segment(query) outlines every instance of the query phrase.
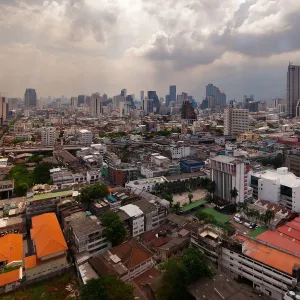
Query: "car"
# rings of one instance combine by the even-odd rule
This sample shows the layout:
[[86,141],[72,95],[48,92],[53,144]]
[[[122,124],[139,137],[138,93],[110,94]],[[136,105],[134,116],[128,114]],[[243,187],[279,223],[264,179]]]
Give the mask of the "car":
[[249,228],[252,229],[252,227],[250,223],[246,222],[244,222],[244,225]]
[[234,220],[238,223],[242,224],[243,223],[239,218],[235,217],[234,216]]
[[237,213],[237,215],[236,213],[234,217],[241,219],[239,218],[241,218],[241,214]]

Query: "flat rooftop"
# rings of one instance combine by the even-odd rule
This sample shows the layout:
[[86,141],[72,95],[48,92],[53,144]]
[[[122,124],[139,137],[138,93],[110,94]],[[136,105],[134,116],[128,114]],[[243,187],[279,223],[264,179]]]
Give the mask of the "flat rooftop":
[[259,292],[255,290],[251,287],[245,284],[239,283],[224,273],[219,272],[212,278],[203,278],[192,284],[188,288],[188,292],[193,295],[196,300],[201,300],[205,299],[210,300],[219,300],[223,299],[238,300],[252,300],[254,299],[267,300],[271,298],[259,294]]
[[169,181],[174,181],[187,179],[200,177],[207,176],[205,172],[200,171],[200,172],[185,173],[177,175],[169,176],[165,176],[165,178]]
[[73,192],[72,190],[67,190],[69,191],[54,192],[42,194],[35,195],[32,197],[26,199],[29,201],[35,201],[48,199],[53,198],[64,197],[68,196],[72,196]]
[[243,250],[244,255],[245,255],[258,261],[273,268],[283,272],[287,274],[292,275],[293,268],[295,264],[300,264],[300,257],[295,256],[266,245],[259,242],[246,237],[242,235],[238,235],[234,238],[244,243],[243,247],[244,251]]

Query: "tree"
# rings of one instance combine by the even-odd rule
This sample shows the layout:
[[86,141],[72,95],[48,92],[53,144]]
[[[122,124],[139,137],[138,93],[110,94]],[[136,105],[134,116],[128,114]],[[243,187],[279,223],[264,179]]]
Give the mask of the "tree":
[[174,204],[173,206],[173,210],[175,214],[179,215],[180,213],[180,202],[176,202],[175,206]]
[[31,162],[29,163],[33,162],[36,163],[40,163],[41,160],[42,162],[42,157],[36,154],[34,154],[26,160],[28,161],[26,162]]
[[190,193],[188,195],[189,203],[192,203],[193,195],[194,194]]
[[134,298],[133,290],[133,286],[124,282],[115,276],[104,276],[97,279],[88,280],[86,284],[81,287],[80,295],[82,300],[120,300],[118,299],[127,300],[133,300]]
[[211,222],[215,221],[214,217],[210,214],[202,211],[198,211],[195,215],[199,221],[203,221],[207,223],[211,223]]
[[207,186],[207,190],[210,194],[212,196],[212,198],[214,194],[216,189],[216,185],[215,181],[212,181],[208,183]]
[[184,265],[180,263],[177,263],[174,259],[169,259],[166,263],[165,262],[161,268],[163,271],[163,273],[160,285],[157,290],[156,295],[158,300],[179,300],[186,299],[187,294],[186,290],[188,282],[188,276],[187,271]]
[[173,202],[173,198],[172,194],[170,194],[166,192],[162,192],[161,195],[162,198],[170,202],[170,206],[172,206]]
[[33,176],[33,180],[35,184],[43,184],[50,183],[51,178],[50,175],[50,169],[52,169],[52,164],[46,163],[41,163],[34,168],[32,176]]
[[230,189],[230,192],[231,198],[235,199],[235,201],[238,196],[239,192],[236,188],[235,186],[231,191]]
[[119,215],[116,212],[108,211],[103,214],[103,215],[101,220],[104,227],[104,232],[108,240],[112,242],[112,246],[116,246],[120,244],[125,240],[127,233],[127,231],[123,223],[120,219]]
[[18,197],[25,196],[27,192],[28,189],[33,186],[34,182],[32,177],[32,173],[28,171],[28,169],[23,164],[19,164],[14,167],[10,170],[8,174],[5,178],[7,179],[14,180],[14,194]]
[[196,281],[201,278],[206,277],[210,277],[212,276],[212,272],[209,267],[206,261],[204,254],[194,248],[189,248],[185,250],[181,263],[185,266],[188,274],[188,284],[190,284]]
[[84,203],[87,209],[89,208],[90,203],[97,199],[101,199],[108,196],[109,194],[108,187],[102,184],[94,184],[94,185],[84,188],[80,191],[80,194],[78,198],[79,200],[80,201]]
[[275,217],[275,214],[273,210],[267,210],[264,216],[264,220],[265,224],[269,224]]

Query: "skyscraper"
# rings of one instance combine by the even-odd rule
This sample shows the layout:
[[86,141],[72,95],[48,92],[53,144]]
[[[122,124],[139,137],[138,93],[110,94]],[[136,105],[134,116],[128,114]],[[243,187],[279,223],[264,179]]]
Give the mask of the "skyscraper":
[[5,121],[7,120],[8,104],[8,102],[7,104],[4,97],[0,97],[0,110],[1,126],[4,120]]
[[160,102],[158,97],[156,91],[148,91],[148,99],[152,99],[153,101],[153,112],[154,112],[158,113],[160,108]]
[[188,120],[197,120],[197,116],[194,110],[192,103],[189,99],[185,99],[187,100],[184,100],[182,105],[181,112],[181,119]]
[[85,95],[78,95],[78,106],[80,106],[80,105],[85,103]]
[[127,88],[126,90],[125,88],[121,90],[121,96],[122,96],[126,97],[127,95]]
[[24,98],[25,102],[25,107],[36,107],[37,101],[37,95],[35,89],[27,88],[25,92]]
[[139,100],[143,101],[144,99],[144,91],[139,92],[141,93],[141,97],[140,95],[141,99]]
[[176,101],[176,85],[172,85],[169,87],[169,91],[170,101]]
[[287,114],[291,117],[295,117],[296,115],[296,107],[297,103],[300,98],[300,66],[293,65],[291,62],[288,67],[287,78]]
[[77,107],[78,105],[78,98],[76,97],[71,97],[71,106],[73,107]]
[[165,100],[165,105],[168,106],[169,106],[171,100],[170,99],[170,95],[166,95]]
[[90,107],[90,112],[91,116],[96,117],[100,116],[102,113],[102,102],[103,100],[99,93],[95,93],[94,95],[93,93],[90,99],[91,104]]
[[[219,105],[222,107],[224,107],[226,104],[226,94],[220,91],[218,87],[217,87],[212,84],[208,84],[206,87],[206,98],[212,97],[214,98],[212,102],[212,100],[209,100],[209,101],[214,103],[214,106]],[[211,106],[210,108],[212,108]]]

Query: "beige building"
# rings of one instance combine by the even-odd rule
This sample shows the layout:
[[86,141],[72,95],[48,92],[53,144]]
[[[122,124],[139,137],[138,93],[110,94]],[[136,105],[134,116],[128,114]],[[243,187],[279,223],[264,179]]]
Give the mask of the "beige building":
[[259,140],[260,137],[259,134],[253,133],[249,132],[251,133],[245,132],[247,133],[239,134],[236,138],[236,139],[238,142],[251,141],[255,141]]
[[248,109],[227,108],[226,110],[225,108],[224,129],[224,135],[237,135],[248,131],[249,129],[249,113]]

